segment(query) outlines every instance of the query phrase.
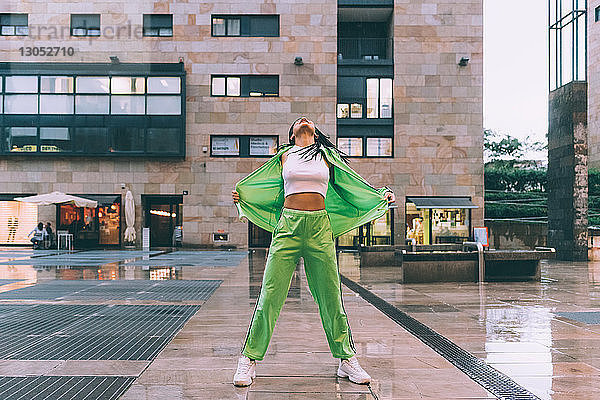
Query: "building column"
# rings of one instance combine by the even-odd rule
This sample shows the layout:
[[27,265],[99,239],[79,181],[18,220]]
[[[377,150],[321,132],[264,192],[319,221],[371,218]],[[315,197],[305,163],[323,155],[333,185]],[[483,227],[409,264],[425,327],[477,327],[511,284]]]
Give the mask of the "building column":
[[588,198],[587,135],[587,82],[571,82],[551,92],[549,99],[548,165],[547,181],[548,201],[548,245],[557,249],[557,258],[564,260],[587,261]]

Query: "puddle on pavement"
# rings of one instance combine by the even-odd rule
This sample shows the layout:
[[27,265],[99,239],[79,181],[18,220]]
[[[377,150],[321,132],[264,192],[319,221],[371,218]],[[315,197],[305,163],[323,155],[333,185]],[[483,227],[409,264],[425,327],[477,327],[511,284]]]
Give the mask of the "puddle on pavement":
[[48,280],[191,280],[206,279],[207,269],[223,267],[235,267],[248,256],[246,251],[154,251],[96,250],[72,252],[58,252],[54,250],[41,250],[0,248],[0,292],[11,290]]

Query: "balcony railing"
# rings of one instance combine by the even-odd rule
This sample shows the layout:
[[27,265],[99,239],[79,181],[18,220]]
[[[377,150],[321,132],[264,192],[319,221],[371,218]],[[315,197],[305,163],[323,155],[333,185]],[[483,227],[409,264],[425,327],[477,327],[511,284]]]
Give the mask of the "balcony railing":
[[338,38],[338,60],[378,60],[391,59],[392,51],[392,40],[389,38]]

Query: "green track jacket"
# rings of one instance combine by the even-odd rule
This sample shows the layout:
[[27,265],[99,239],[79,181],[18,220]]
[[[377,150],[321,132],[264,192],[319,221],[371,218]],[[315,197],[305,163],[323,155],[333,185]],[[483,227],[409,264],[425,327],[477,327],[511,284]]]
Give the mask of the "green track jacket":
[[[387,201],[384,197],[384,193],[391,190],[386,187],[376,189],[347,165],[334,150],[322,147],[323,154],[330,166],[330,179],[325,200],[325,207],[330,218],[333,234],[337,237],[357,227],[380,217],[385,214],[389,206]],[[274,230],[281,213],[284,202],[284,185],[280,157],[291,145],[284,147],[274,156],[259,168],[237,183],[235,187],[241,199],[236,203],[240,219],[245,217],[256,225],[270,232]]]

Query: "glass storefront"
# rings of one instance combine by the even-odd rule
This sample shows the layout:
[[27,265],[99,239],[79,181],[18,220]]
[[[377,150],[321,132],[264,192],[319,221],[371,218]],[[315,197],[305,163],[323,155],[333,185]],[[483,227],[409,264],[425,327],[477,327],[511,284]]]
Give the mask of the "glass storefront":
[[145,220],[144,226],[150,228],[150,247],[167,247],[175,245],[174,233],[176,228],[182,226],[183,220],[183,195],[142,195],[142,201],[144,205]]
[[37,205],[9,200],[0,200],[0,245],[11,244],[31,244],[28,234],[35,228],[38,222],[38,209]]
[[383,216],[375,220],[354,229],[338,237],[337,242],[337,246],[343,248],[358,248],[359,246],[388,245],[393,245],[393,212],[391,209]]
[[116,246],[120,245],[121,229],[121,195],[90,195],[82,194],[78,196],[98,201],[98,207],[94,209],[77,207],[73,205],[61,205],[57,206],[57,212],[58,230],[66,230],[73,234],[75,247]]
[[461,243],[469,240],[471,233],[471,214],[470,209],[477,208],[466,198],[430,198],[407,198],[406,207],[406,240],[415,239],[417,244],[426,244]]

